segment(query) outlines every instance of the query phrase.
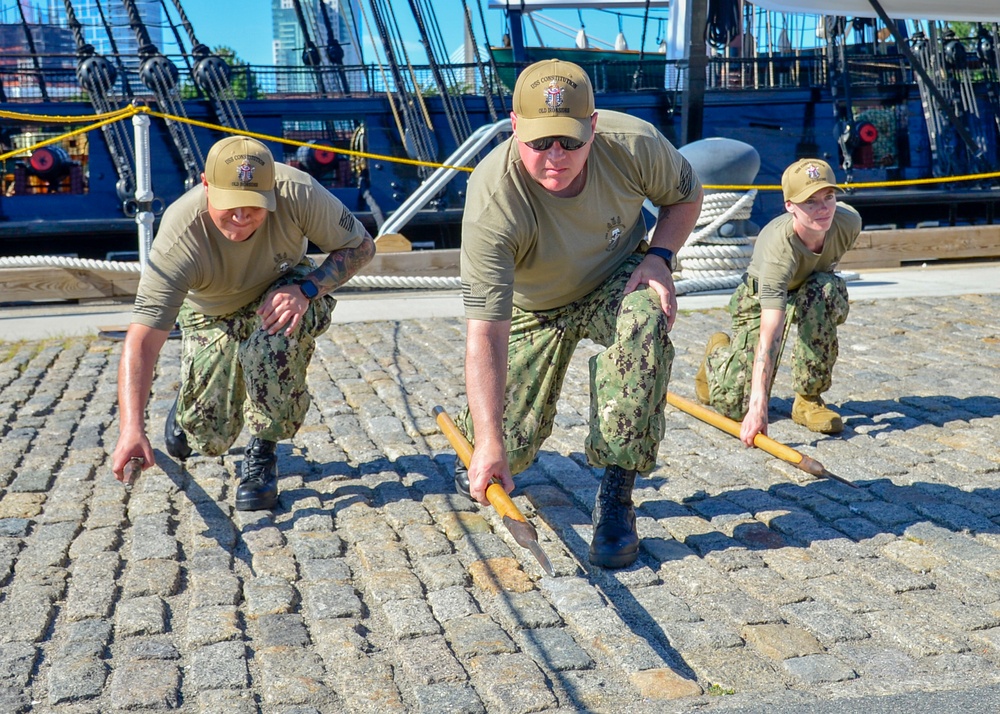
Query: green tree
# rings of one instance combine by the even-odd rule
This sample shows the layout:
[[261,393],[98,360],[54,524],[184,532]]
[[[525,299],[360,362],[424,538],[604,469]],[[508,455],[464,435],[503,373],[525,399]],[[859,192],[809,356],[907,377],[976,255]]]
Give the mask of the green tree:
[[969,22],[959,22],[949,21],[947,24],[948,28],[953,31],[958,39],[963,39],[974,38],[976,35],[976,24]]
[[[255,73],[247,62],[238,57],[234,49],[221,44],[212,50],[212,54],[222,59],[230,68],[229,82],[235,99],[254,99],[259,95],[259,88]],[[182,99],[194,99],[204,95],[195,85],[192,79],[188,78],[181,87],[180,91]]]

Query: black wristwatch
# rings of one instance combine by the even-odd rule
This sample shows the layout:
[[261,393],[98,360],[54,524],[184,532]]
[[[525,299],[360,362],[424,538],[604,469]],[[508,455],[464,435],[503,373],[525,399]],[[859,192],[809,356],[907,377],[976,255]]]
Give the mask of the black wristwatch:
[[649,247],[646,251],[647,254],[651,254],[660,257],[666,262],[668,268],[672,273],[673,265],[674,253],[669,249],[658,247]]
[[306,298],[311,301],[317,297],[319,293],[319,289],[316,284],[309,280],[303,280],[303,281],[296,283]]

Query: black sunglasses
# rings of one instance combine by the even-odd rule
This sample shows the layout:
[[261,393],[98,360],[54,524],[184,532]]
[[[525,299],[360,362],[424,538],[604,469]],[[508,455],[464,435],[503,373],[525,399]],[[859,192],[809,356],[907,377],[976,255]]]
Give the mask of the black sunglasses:
[[578,150],[587,144],[587,141],[582,141],[564,136],[554,136],[523,142],[531,149],[537,151],[548,151],[554,143],[558,142],[563,150],[570,152]]

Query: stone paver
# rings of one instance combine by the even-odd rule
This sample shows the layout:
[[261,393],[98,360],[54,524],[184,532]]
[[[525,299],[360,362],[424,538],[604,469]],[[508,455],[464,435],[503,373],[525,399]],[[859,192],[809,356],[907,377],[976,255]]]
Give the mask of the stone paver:
[[[231,505],[244,439],[219,460],[195,456],[181,465],[162,452],[162,424],[176,388],[180,344],[168,340],[155,378],[148,419],[158,462],[128,491],[111,478],[108,463],[117,436],[116,385],[120,343],[90,337],[0,344],[0,708],[9,711],[335,712],[723,711],[728,708],[1000,684],[1000,398],[993,396],[1000,355],[1000,295],[856,301],[841,334],[841,354],[829,400],[843,411],[846,430],[836,438],[812,434],[791,422],[788,366],[777,375],[769,434],[855,482],[859,490],[812,477],[670,407],[659,466],[636,483],[641,558],[624,572],[600,571],[587,563],[591,511],[600,475],[582,456],[588,410],[588,358],[601,348],[584,342],[573,359],[553,435],[536,464],[517,478],[516,502],[534,523],[557,574],[550,578],[511,537],[496,514],[454,494],[450,470],[455,457],[429,414],[438,403],[455,415],[463,400],[464,321],[451,318],[338,324],[320,340],[308,377],[314,400],[306,424],[293,441],[279,445],[282,497],[274,513],[237,513]],[[688,397],[706,338],[729,322],[724,309],[682,311],[672,335],[677,352],[670,389]]]

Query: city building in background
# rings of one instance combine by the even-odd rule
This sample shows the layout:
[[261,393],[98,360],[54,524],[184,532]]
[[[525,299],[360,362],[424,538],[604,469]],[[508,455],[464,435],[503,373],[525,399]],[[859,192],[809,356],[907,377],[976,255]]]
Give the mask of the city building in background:
[[[4,5],[0,11],[0,28],[4,58],[0,56],[0,64],[7,64],[9,52],[27,57],[32,54],[29,40],[26,36],[25,25],[31,33],[35,54],[44,58],[47,67],[75,67],[75,41],[67,22],[67,16],[64,1],[48,0],[47,4],[18,0],[20,4]],[[71,6],[81,26],[85,41],[93,46],[98,53],[111,58],[117,53],[129,69],[137,69],[139,41],[130,24],[124,2],[97,2],[93,0],[74,0]],[[161,52],[167,51],[163,46],[165,21],[163,7],[159,0],[133,0],[153,45]]]
[[[73,5],[74,11],[83,28],[85,40],[95,48],[98,53],[111,57],[114,53],[112,43],[130,68],[137,68],[139,43],[130,25],[124,2],[104,2],[98,3],[93,0],[74,0]],[[163,43],[163,28],[166,23],[164,18],[163,7],[158,0],[133,0],[149,35],[152,44],[162,52],[166,52]],[[65,23],[65,10],[59,15]]]
[[[328,69],[319,80],[331,86],[323,88],[336,93],[357,88],[348,76],[332,70],[339,65],[358,65],[362,63],[360,49],[355,39],[361,16],[357,0],[297,0],[301,14],[296,10],[296,0],[272,0],[273,57],[276,68],[311,66]],[[278,90],[286,92],[313,92],[317,90],[315,78],[297,72],[278,75]],[[342,81],[350,83],[350,87],[341,86]]]

